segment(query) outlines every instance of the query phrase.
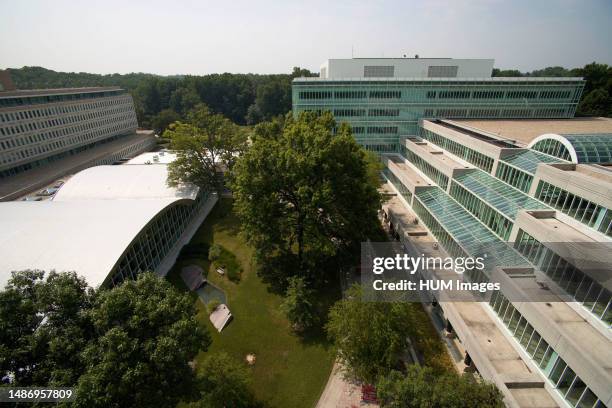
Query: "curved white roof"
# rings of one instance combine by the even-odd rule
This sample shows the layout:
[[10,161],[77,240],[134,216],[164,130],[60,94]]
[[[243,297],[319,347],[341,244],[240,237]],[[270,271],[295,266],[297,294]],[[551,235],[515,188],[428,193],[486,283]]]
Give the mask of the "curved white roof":
[[141,199],[179,198],[196,199],[198,188],[194,186],[176,187],[169,187],[166,182],[168,173],[167,165],[122,165],[120,166],[100,166],[89,168],[80,172],[68,180],[55,195],[53,201],[98,200]]
[[169,206],[183,200],[194,200],[197,194],[198,187],[172,188],[166,185],[167,168],[163,165],[124,165],[120,166],[100,166],[87,169],[75,175],[63,185],[53,200],[41,202],[0,202],[0,288],[4,287],[10,277],[10,272],[27,269],[40,269],[46,271],[75,271],[86,278],[89,285],[95,287],[101,284],[128,246],[144,227],[158,214]]

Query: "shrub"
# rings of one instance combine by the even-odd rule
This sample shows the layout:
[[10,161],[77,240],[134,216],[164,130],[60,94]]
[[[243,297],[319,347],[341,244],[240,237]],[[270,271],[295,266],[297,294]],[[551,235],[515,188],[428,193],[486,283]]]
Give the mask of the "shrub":
[[236,282],[240,280],[240,276],[242,272],[242,268],[238,260],[234,254],[222,246],[217,244],[210,247],[208,259],[212,262],[214,268],[220,267],[224,269],[227,276],[230,280]]
[[209,301],[207,307],[209,314],[212,314],[215,310],[221,303],[216,299],[212,299],[214,300]]
[[210,247],[210,248],[208,252],[208,259],[212,262],[216,261],[221,255],[222,253],[223,248],[221,245],[215,244]]

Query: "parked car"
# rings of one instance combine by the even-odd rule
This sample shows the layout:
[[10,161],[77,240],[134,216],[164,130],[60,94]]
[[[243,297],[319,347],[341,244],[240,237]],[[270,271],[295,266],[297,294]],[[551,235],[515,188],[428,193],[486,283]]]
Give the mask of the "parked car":
[[22,201],[42,201],[42,197],[27,196],[22,199]]
[[37,193],[36,195],[39,196],[51,196],[55,194],[58,190],[59,189],[54,187],[51,187],[44,189]]

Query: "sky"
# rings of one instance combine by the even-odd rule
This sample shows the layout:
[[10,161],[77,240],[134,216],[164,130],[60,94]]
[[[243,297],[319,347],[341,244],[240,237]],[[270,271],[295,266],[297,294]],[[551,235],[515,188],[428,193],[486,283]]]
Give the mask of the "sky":
[[202,0],[198,1],[80,0],[0,0],[0,68],[18,68],[24,66],[40,66],[58,71],[102,73],[145,72],[164,75],[221,73],[289,73],[294,65],[318,71],[320,64],[328,58],[420,56],[424,57],[495,58],[497,68],[529,71],[555,65],[573,68],[595,61],[612,65],[612,0],[436,0],[422,1],[266,0]]

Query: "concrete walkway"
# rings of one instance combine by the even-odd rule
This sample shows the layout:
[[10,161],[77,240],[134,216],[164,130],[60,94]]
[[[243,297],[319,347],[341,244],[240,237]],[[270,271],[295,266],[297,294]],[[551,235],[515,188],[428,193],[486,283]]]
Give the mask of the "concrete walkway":
[[379,408],[378,404],[363,403],[361,400],[361,389],[360,385],[343,379],[342,367],[337,361],[334,365],[326,386],[315,408]]

